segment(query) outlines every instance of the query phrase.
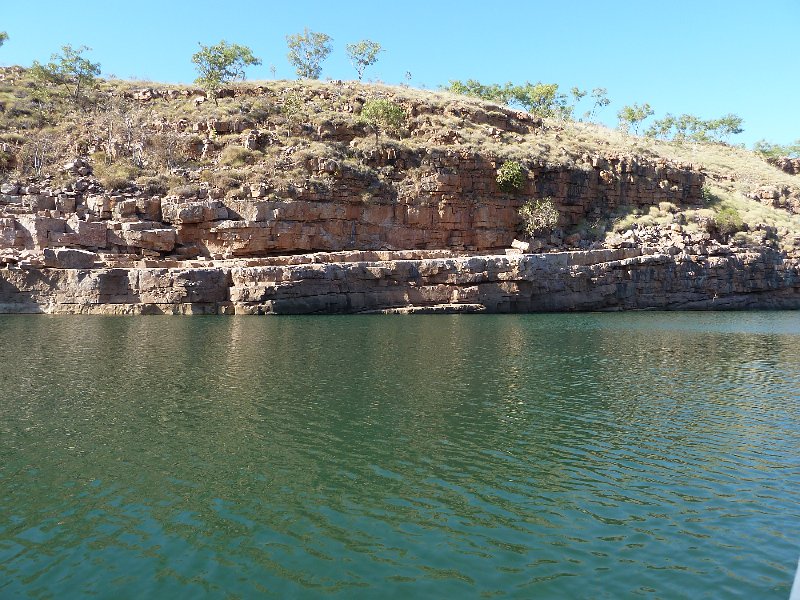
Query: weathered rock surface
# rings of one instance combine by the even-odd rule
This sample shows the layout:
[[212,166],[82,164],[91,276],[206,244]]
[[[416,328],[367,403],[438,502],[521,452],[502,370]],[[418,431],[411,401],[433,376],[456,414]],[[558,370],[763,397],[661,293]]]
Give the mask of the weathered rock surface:
[[[323,86],[236,86],[218,91],[217,98],[251,98],[223,117],[191,109],[207,101],[204,93],[193,88],[120,89],[118,99],[147,107],[128,130],[141,132],[126,141],[113,121],[91,118],[49,169],[6,169],[0,182],[0,312],[107,313],[182,313],[267,314],[351,312],[509,312],[513,311],[776,307],[796,307],[800,235],[784,226],[749,223],[745,242],[699,215],[690,224],[676,211],[709,206],[702,192],[705,177],[734,181],[729,174],[662,158],[654,151],[638,156],[616,149],[584,127],[568,128],[509,108],[455,98],[432,102],[413,94],[396,96],[409,118],[401,139],[366,144],[372,133],[356,118],[368,97],[393,93],[336,82]],[[745,190],[750,198],[773,208],[800,214],[799,190],[781,175],[778,186],[768,176]],[[559,223],[533,239],[522,239],[521,205],[547,197],[553,200]],[[499,188],[497,169],[511,157],[520,162],[525,180],[512,194]],[[660,220],[642,221],[606,237],[612,219],[624,213],[658,214]],[[291,98],[311,108],[300,123],[284,109]],[[783,248],[784,255],[765,248],[729,249],[729,241]],[[796,159],[775,163],[790,174],[799,172]],[[3,142],[3,151],[18,156],[22,145]],[[22,126],[12,138],[22,139],[31,132]],[[0,69],[0,78],[22,73]]]
[[[236,197],[210,199],[214,191],[200,186],[190,198],[150,196],[139,190],[104,194],[88,179],[80,179],[68,190],[9,181],[0,188],[0,248],[40,249],[65,246],[117,253],[134,253],[148,257],[158,256],[256,257],[268,254],[355,249],[442,249],[486,251],[508,248],[520,227],[519,207],[528,198],[552,197],[560,213],[560,225],[565,228],[623,206],[648,207],[665,201],[683,205],[700,203],[703,175],[689,166],[622,156],[585,156],[579,166],[549,165],[529,160],[527,183],[517,194],[504,194],[496,187],[497,156],[454,150],[398,151],[391,148],[363,159],[375,167],[391,169],[391,178],[375,182],[333,160],[312,158],[302,164],[306,172],[326,183],[291,186],[283,191],[268,193],[263,186],[244,186]],[[77,159],[64,167],[73,170],[87,167]]]
[[64,269],[91,269],[98,257],[95,253],[80,249],[60,248],[54,249],[50,248],[46,248],[43,253],[44,263],[45,267]]
[[772,158],[767,161],[769,162],[788,174],[795,175],[800,174],[800,158],[782,157],[778,158]]
[[122,268],[85,269],[20,267],[0,268],[0,312],[93,314],[289,314],[384,312],[503,312],[668,309],[800,308],[800,265],[771,250],[732,252],[725,255],[693,257],[657,253],[643,254],[638,247],[532,255],[499,255],[448,256],[446,252],[356,253],[323,254],[242,261],[216,261],[204,267],[201,260],[163,268],[143,264]]

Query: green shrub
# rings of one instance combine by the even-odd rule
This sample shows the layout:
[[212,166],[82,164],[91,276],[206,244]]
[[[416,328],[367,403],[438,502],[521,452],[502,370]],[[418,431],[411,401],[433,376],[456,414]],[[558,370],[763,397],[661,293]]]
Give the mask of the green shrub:
[[786,145],[774,144],[770,143],[765,140],[760,140],[756,142],[753,148],[756,153],[768,158],[795,157],[800,157],[800,138],[792,144]]
[[399,133],[405,122],[406,116],[402,107],[391,100],[383,99],[371,99],[366,102],[362,108],[359,120],[369,126],[375,132],[376,150],[379,145],[379,133]]
[[209,184],[210,187],[226,190],[238,189],[246,178],[246,174],[236,170],[226,171],[204,170],[200,176],[200,180]]
[[165,195],[171,187],[180,185],[180,179],[176,177],[160,174],[153,176],[142,176],[138,178],[136,182],[139,188],[150,195]]
[[525,177],[522,166],[519,162],[511,160],[504,163],[497,172],[496,181],[500,190],[504,192],[515,192],[520,190],[524,183]]
[[715,215],[714,220],[716,227],[720,234],[727,238],[731,235],[742,230],[744,225],[743,219],[737,210],[732,207],[724,207]]
[[200,190],[200,186],[196,184],[185,184],[183,185],[179,185],[170,189],[168,194],[176,196],[183,199],[195,197],[199,194]]
[[236,79],[244,80],[245,76],[244,71],[247,66],[260,65],[262,61],[253,55],[249,47],[236,44],[229,44],[223,40],[215,46],[205,46],[200,43],[200,50],[192,56],[192,61],[200,76],[194,81],[203,88],[214,101],[218,105],[217,94],[222,86]]
[[246,165],[252,164],[257,161],[257,154],[255,151],[239,146],[229,145],[222,150],[219,160],[220,164],[235,167],[242,167]]
[[10,170],[16,166],[16,158],[14,153],[8,150],[0,150],[0,172],[2,172]]
[[529,112],[539,117],[570,116],[573,107],[569,106],[567,96],[559,92],[559,84],[547,84],[540,82],[534,84],[527,82],[519,86],[509,82],[504,85],[494,84],[485,85],[474,79],[470,79],[466,81],[451,80],[449,85],[444,88],[454,93],[481,98],[488,101],[511,106],[520,106]]
[[558,222],[559,214],[550,196],[539,200],[528,200],[519,210],[519,214],[522,218],[523,222],[523,227],[526,234],[532,237],[538,234],[555,228]]
[[119,160],[110,164],[103,160],[102,153],[97,153],[101,160],[97,160],[98,156],[95,156],[95,161],[93,167],[94,174],[106,190],[122,189],[132,184],[140,173],[140,169],[127,160]]

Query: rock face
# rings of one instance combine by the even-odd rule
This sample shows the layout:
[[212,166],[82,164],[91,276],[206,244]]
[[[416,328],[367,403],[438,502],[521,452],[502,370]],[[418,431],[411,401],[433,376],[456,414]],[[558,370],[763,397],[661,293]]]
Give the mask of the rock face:
[[392,174],[385,180],[372,180],[345,164],[328,159],[311,158],[302,164],[311,177],[305,185],[293,185],[279,192],[245,185],[235,197],[211,199],[207,188],[198,188],[187,198],[150,196],[141,191],[106,193],[88,180],[69,191],[15,183],[2,184],[0,199],[0,248],[35,249],[68,247],[112,253],[130,253],[146,257],[258,257],[267,254],[354,249],[441,249],[485,251],[507,248],[520,228],[519,206],[528,198],[552,197],[560,213],[560,226],[567,227],[622,206],[645,207],[667,202],[683,205],[700,203],[703,175],[686,166],[614,156],[586,156],[578,166],[555,166],[529,162],[526,186],[515,195],[499,192],[495,179],[499,160],[489,155],[454,150],[400,151],[391,148],[364,159]]
[[[317,86],[277,83],[220,89],[216,99],[232,99],[225,111],[205,111],[206,95],[198,89],[150,87],[109,91],[107,115],[63,114],[83,126],[65,128],[55,158],[37,166],[26,158],[41,143],[21,118],[0,148],[5,156],[0,175],[0,312],[260,314],[383,311],[400,312],[489,312],[698,307],[795,306],[800,236],[787,228],[751,222],[738,238],[704,211],[686,209],[712,208],[703,193],[704,179],[734,181],[726,169],[699,167],[659,157],[684,155],[625,144],[615,151],[610,139],[593,126],[557,122],[482,101],[444,94],[430,95],[338,82]],[[396,136],[379,141],[358,117],[367,99],[388,97],[405,112],[405,123]],[[747,186],[748,197],[772,208],[800,214],[800,187],[759,175],[757,185]],[[538,229],[519,215],[521,206],[547,198],[557,212],[557,222]],[[510,191],[496,180],[505,161],[516,160],[523,180]],[[609,228],[622,228],[624,214],[641,216],[616,235],[605,235]],[[31,91],[24,84],[11,92],[24,105]],[[0,69],[0,79],[22,77],[23,69]],[[730,250],[727,243],[754,245],[755,250]],[[795,174],[798,166],[790,161],[780,167]],[[783,247],[783,256],[760,246]]]
[[783,171],[791,175],[796,175],[800,174],[800,158],[781,157],[767,160]]
[[63,269],[91,269],[97,257],[95,253],[83,250],[66,248],[60,248],[56,249],[46,248],[43,253],[44,265],[47,267]]
[[446,252],[362,252],[312,255],[165,267],[145,265],[103,269],[8,268],[0,270],[0,312],[28,313],[111,314],[289,314],[384,312],[504,312],[669,309],[800,308],[800,264],[769,250],[722,253],[718,256],[690,257],[658,253],[644,254],[638,247],[532,255],[453,256]]

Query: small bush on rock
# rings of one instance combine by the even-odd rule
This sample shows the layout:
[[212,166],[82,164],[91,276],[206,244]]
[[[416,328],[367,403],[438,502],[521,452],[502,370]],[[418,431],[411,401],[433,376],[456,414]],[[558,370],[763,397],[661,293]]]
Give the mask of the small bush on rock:
[[405,122],[406,116],[402,107],[391,100],[383,99],[373,99],[367,101],[362,108],[359,120],[373,129],[375,133],[376,145],[376,150],[379,146],[379,133],[399,133]]
[[225,147],[220,154],[220,164],[236,167],[241,167],[255,163],[257,157],[255,152],[241,146],[235,146],[231,145]]
[[169,195],[173,195],[183,199],[193,198],[198,196],[200,189],[199,185],[195,184],[186,184],[182,185],[179,185],[170,189],[169,191]]
[[122,189],[128,186],[135,181],[140,172],[139,168],[126,159],[123,159],[109,164],[103,160],[96,160],[93,169],[95,175],[106,190]]
[[505,162],[498,170],[496,180],[501,191],[509,193],[519,191],[523,186],[525,177],[522,166],[519,162],[511,160]]
[[558,222],[559,214],[551,198],[547,197],[539,200],[529,200],[519,209],[519,213],[523,221],[523,227],[526,234],[532,237],[538,234],[555,228]]
[[714,216],[714,222],[718,231],[723,237],[727,239],[733,234],[742,230],[744,226],[743,219],[737,210],[732,207],[724,207]]

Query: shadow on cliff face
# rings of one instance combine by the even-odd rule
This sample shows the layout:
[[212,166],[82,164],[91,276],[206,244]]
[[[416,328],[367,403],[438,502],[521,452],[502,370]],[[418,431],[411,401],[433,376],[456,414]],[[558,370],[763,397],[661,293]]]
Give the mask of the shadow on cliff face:
[[107,304],[140,304],[141,298],[135,284],[138,277],[135,271],[123,269],[97,270],[59,269],[2,269],[0,273],[0,303],[6,312],[39,313],[48,311],[46,307],[56,305],[66,306],[73,305],[79,313],[79,307]]
[[6,313],[42,313],[43,310],[33,292],[28,286],[28,282],[34,281],[40,278],[40,273],[36,271],[30,273],[16,269],[5,268],[0,270],[0,309]]

